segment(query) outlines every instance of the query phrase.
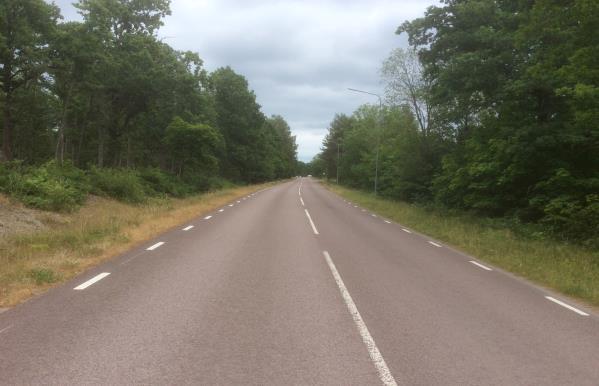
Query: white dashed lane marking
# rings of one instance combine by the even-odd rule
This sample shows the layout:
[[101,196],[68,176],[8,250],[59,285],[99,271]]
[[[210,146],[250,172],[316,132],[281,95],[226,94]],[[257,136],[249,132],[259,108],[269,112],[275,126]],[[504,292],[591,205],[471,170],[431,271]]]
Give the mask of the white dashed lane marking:
[[164,244],[166,243],[164,242],[159,242],[147,248],[146,250],[150,251],[154,250],[158,248]]
[[488,271],[492,271],[492,269],[486,266],[475,261],[472,260],[470,261],[469,262],[483,269]]
[[561,301],[550,296],[545,296],[545,298],[555,303],[572,311],[582,316],[589,316],[589,314],[580,310]]
[[104,272],[83,283],[73,289],[76,290],[83,290],[111,274],[107,272]]

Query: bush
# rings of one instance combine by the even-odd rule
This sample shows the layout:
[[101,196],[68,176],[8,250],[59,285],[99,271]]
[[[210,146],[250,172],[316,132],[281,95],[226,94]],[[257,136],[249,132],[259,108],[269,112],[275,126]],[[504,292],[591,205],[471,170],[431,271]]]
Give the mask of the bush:
[[58,166],[53,160],[38,167],[24,167],[19,163],[14,162],[5,164],[0,168],[0,184],[2,191],[16,197],[25,204],[38,209],[58,211],[70,211],[76,209],[84,202],[89,188],[85,174],[68,163],[63,166]]
[[147,193],[141,178],[136,171],[125,169],[111,169],[107,168],[103,169],[92,167],[89,172],[89,176],[91,181],[91,189],[93,193],[100,195],[107,196],[123,201],[133,203],[141,203],[146,201],[147,197]]
[[183,197],[192,193],[193,189],[178,178],[172,175],[168,174],[157,168],[146,168],[139,171],[139,175],[142,179],[149,194],[155,195],[166,194],[176,197]]

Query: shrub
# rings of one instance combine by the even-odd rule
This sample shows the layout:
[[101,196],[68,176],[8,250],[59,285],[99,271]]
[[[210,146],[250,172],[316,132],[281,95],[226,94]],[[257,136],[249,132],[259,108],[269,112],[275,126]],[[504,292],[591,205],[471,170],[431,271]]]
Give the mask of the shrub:
[[91,188],[93,193],[100,195],[112,197],[119,200],[132,203],[140,203],[145,202],[147,198],[147,194],[141,179],[137,172],[133,170],[123,169],[111,169],[107,168],[103,169],[92,167],[89,172],[91,183]]
[[157,168],[145,168],[139,171],[139,176],[142,178],[143,182],[147,188],[149,194],[155,195],[166,194],[177,197],[183,197],[192,193],[193,189],[178,178],[170,174],[168,174]]
[[3,189],[6,193],[15,196],[25,204],[29,206],[45,210],[62,211],[70,211],[76,209],[84,202],[89,188],[85,174],[68,163],[63,166],[57,166],[53,160],[38,167],[25,168],[21,166],[12,166],[12,171],[7,172],[5,167],[3,171],[1,181]]

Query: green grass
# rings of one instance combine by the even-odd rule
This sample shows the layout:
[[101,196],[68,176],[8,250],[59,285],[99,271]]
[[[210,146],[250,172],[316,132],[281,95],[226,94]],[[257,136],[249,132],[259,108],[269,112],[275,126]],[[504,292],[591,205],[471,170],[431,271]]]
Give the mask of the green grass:
[[579,246],[542,237],[537,233],[526,231],[524,226],[515,227],[504,221],[481,218],[461,213],[449,213],[433,209],[429,209],[406,203],[379,198],[371,194],[330,184],[324,184],[331,190],[360,205],[417,231],[435,238],[482,260],[570,296],[581,299],[595,306],[599,306],[599,250]]

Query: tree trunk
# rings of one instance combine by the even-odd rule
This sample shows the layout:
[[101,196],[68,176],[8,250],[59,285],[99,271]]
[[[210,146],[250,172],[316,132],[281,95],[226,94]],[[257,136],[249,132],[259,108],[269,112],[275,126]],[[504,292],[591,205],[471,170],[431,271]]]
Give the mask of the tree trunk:
[[3,89],[5,97],[4,101],[3,118],[3,132],[2,155],[2,161],[8,161],[12,160],[12,138],[13,124],[11,112],[12,92],[12,84],[11,79],[12,69],[10,64],[4,64]]
[[105,140],[104,131],[100,126],[98,129],[98,167],[101,168],[104,166],[104,144]]
[[62,166],[64,162],[65,142],[65,129],[67,117],[68,102],[69,98],[67,93],[62,107],[61,122],[59,126],[58,136],[57,140],[55,157],[58,163]]

